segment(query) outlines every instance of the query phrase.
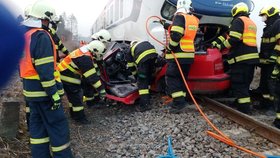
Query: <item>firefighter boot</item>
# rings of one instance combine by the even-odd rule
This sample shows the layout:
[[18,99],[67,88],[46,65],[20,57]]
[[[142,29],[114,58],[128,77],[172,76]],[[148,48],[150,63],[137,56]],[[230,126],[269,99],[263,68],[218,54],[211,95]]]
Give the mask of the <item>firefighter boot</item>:
[[237,110],[243,113],[247,114],[251,114],[251,108],[249,103],[244,103],[246,104],[237,104]]
[[143,112],[151,110],[151,109],[150,105],[146,104],[140,104],[136,105],[135,109],[136,107],[136,111],[141,112]]
[[72,118],[74,120],[79,124],[84,125],[90,124],[90,122],[86,117],[84,111],[85,110],[80,110],[82,111],[74,112],[73,111]]
[[278,127],[276,128],[280,129],[280,118],[276,118],[273,123],[275,127]]
[[268,110],[273,107],[273,101],[271,101],[267,99],[263,99],[265,98],[261,99],[260,103],[257,105],[255,105],[252,107],[258,110]]
[[249,92],[250,96],[256,98],[258,98],[262,97],[262,91],[260,87],[256,88],[258,89],[250,89]]
[[144,112],[150,110],[151,110],[150,102],[149,99],[150,101],[150,96],[148,95],[143,95],[145,96],[140,96],[140,100],[138,105],[136,105],[136,111],[140,112]]
[[186,107],[187,107],[188,103],[184,101],[172,101],[174,102],[169,105],[167,111],[168,109],[168,113],[174,114],[178,114],[185,111]]

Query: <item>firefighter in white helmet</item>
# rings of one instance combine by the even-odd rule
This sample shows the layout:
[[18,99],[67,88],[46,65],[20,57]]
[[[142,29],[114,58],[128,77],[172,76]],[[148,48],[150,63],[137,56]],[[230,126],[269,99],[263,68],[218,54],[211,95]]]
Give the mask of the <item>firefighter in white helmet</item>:
[[93,63],[93,59],[95,54],[102,54],[105,50],[105,46],[101,41],[95,40],[86,45],[81,47],[77,49],[72,52],[62,60],[62,62],[58,65],[58,69],[61,73],[61,78],[67,97],[69,101],[70,113],[71,118],[77,122],[81,124],[88,124],[90,123],[87,119],[84,112],[83,99],[83,93],[82,89],[81,80],[83,79],[89,84],[91,89],[95,89],[102,100],[105,99],[105,90],[100,79],[100,75],[97,75],[96,70]]
[[[171,102],[167,112],[172,113],[179,113],[183,111],[188,104],[185,100],[186,95],[187,91],[175,61],[174,57],[171,53],[171,50],[175,54],[179,62],[185,77],[187,79],[191,65],[194,60],[194,54],[195,50],[194,45],[194,40],[196,33],[198,29],[199,19],[191,14],[191,0],[177,0],[177,10],[172,21],[172,25],[165,23],[163,28],[170,30],[170,36],[169,45],[166,47],[167,51],[165,58],[166,58],[168,65],[166,76],[166,81],[169,95],[173,98],[173,102]],[[169,29],[167,28],[172,27]]]
[[95,33],[91,36],[92,40],[98,40],[104,43],[108,43],[111,42],[111,35],[108,30],[102,29],[101,30],[96,33]]
[[[84,92],[84,100],[89,107],[99,108],[105,104],[100,98],[99,93],[90,87],[86,82],[82,81],[83,88]],[[105,46],[111,42],[111,37],[110,32],[104,29],[101,29],[101,30],[95,33],[91,36],[92,40],[92,41],[97,40],[102,42],[106,45]],[[103,57],[104,53],[95,53],[94,56],[94,65],[96,69],[98,75],[100,75],[100,67],[98,66],[102,65],[103,61]]]
[[69,133],[69,127],[64,112],[60,97],[64,93],[56,67],[56,51],[54,43],[50,35],[46,30],[42,29],[42,26],[48,27],[49,24],[55,14],[54,8],[45,1],[41,0],[35,2],[32,6],[28,15],[28,18],[22,23],[26,29],[25,38],[27,42],[25,44],[25,52],[24,56],[20,62],[20,75],[23,80],[23,94],[30,107],[30,124],[29,128],[31,149],[31,153],[33,158],[62,157],[72,157],[70,146]]

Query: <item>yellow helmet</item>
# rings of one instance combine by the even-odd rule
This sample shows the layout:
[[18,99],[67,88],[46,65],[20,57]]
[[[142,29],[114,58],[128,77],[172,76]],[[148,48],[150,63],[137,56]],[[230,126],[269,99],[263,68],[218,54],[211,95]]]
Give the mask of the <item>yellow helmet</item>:
[[241,3],[236,3],[238,4],[234,5],[231,11],[233,17],[240,13],[249,13],[249,9],[247,5],[248,4],[246,4],[242,2],[239,2]]
[[266,15],[269,17],[270,17],[276,14],[279,14],[279,9],[275,7],[271,6],[266,6],[268,7],[263,7],[260,11],[259,16]]

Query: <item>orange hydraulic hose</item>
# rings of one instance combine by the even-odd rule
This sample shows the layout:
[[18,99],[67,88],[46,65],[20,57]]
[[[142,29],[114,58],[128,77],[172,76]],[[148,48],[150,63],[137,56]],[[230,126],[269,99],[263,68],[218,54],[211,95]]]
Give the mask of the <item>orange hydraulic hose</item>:
[[[231,140],[228,137],[215,127],[215,126],[207,117],[203,112],[196,101],[192,94],[188,85],[181,69],[178,61],[174,53],[172,51],[172,54],[174,57],[177,65],[179,69],[181,75],[183,79],[185,85],[194,103],[201,114],[210,126],[222,136],[225,138]],[[161,41],[158,40],[149,32],[148,25],[147,25],[149,20],[152,18],[156,18],[160,20],[161,20],[161,18],[157,16],[152,16],[147,20],[146,27],[147,31],[150,36],[161,44],[164,45]]]
[[[235,144],[233,140],[228,137],[217,128],[208,118],[201,109],[191,92],[189,87],[184,76],[181,68],[176,56],[173,52],[171,52],[174,57],[182,78],[187,89],[196,107],[200,113],[207,122],[214,130],[220,134],[221,135],[218,135],[212,132],[208,131],[207,130],[207,134],[214,138],[219,140],[225,143],[238,149],[253,155],[261,158],[265,158],[266,156],[262,154],[257,153],[242,147]],[[167,46],[160,41],[155,38],[150,32],[148,28],[148,23],[151,18],[158,18],[156,19],[162,20],[160,17],[156,16],[152,16],[148,18],[146,22],[146,30],[151,37],[164,46]]]

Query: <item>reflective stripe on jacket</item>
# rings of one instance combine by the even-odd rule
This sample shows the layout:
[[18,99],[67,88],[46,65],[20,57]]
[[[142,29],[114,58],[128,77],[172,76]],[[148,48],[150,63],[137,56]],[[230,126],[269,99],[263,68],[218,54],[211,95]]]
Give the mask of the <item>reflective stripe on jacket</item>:
[[57,69],[61,72],[67,69],[71,71],[76,74],[80,74],[81,76],[81,73],[77,70],[78,68],[74,63],[73,61],[72,63],[72,59],[80,57],[84,55],[90,56],[92,59],[92,56],[90,52],[83,53],[80,49],[76,49],[76,50],[72,52],[62,60],[60,64],[58,64]]
[[139,42],[134,45],[131,49],[131,54],[135,63],[138,64],[141,62],[145,62],[148,59],[152,58],[156,58],[158,54],[157,53],[155,47],[152,45],[147,41],[142,41],[144,42]]
[[[195,55],[194,54],[195,50],[194,45],[194,41],[197,31],[199,23],[199,21],[195,16],[187,14],[180,13],[177,15],[174,16],[183,16],[185,21],[184,23],[182,22],[177,26],[172,25],[169,30],[168,29],[170,36],[172,32],[176,32],[183,35],[179,42],[178,46],[176,46],[176,42],[171,38],[169,42],[174,48],[172,48],[173,53],[175,54],[176,58],[178,58],[180,63],[185,63],[183,62],[192,63]],[[174,60],[174,56],[170,53],[172,52],[167,52],[166,56],[164,57],[168,60]],[[179,18],[173,18],[176,20]],[[173,23],[175,22],[174,20]]]

